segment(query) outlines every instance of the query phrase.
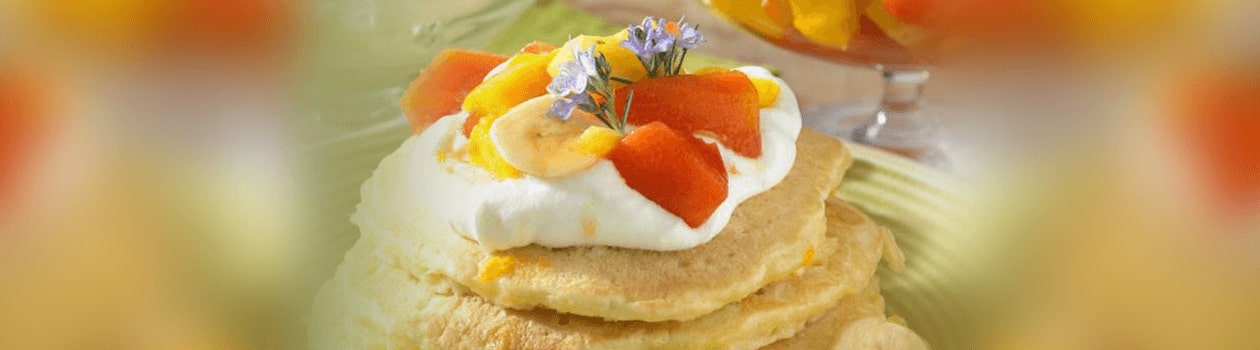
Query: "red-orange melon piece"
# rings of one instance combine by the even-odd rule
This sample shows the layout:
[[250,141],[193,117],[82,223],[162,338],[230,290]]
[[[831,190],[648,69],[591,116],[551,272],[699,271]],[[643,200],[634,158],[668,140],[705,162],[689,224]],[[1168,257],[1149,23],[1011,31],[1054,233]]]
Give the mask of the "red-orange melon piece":
[[661,122],[654,122],[637,128],[624,138],[607,156],[617,169],[629,187],[636,190],[672,214],[676,215],[693,228],[703,225],[728,195],[728,179],[720,153],[715,145],[706,143],[690,135],[677,132]]
[[418,134],[442,117],[459,111],[466,96],[481,83],[486,74],[507,60],[506,56],[482,52],[458,49],[448,49],[440,52],[431,63],[408,87],[401,97],[400,106],[410,123],[414,132]]
[[737,154],[752,158],[760,157],[762,150],[760,129],[758,93],[749,78],[740,71],[698,75],[682,75],[645,79],[617,90],[616,111],[623,111],[629,91],[634,90],[634,97],[630,107],[629,124],[641,125],[659,121],[684,134],[710,134]]

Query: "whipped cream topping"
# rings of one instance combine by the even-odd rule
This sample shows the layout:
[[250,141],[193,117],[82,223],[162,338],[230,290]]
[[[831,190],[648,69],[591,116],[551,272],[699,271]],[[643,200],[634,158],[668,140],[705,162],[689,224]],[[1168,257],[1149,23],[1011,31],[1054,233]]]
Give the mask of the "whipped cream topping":
[[411,192],[411,197],[433,217],[451,225],[454,230],[490,250],[502,250],[534,244],[552,248],[591,245],[666,251],[693,248],[709,241],[725,228],[735,208],[742,202],[775,186],[787,175],[795,160],[797,139],[801,126],[801,117],[795,96],[788,86],[761,67],[745,67],[737,69],[752,77],[776,79],[781,91],[774,105],[759,110],[763,155],[755,159],[740,156],[718,142],[720,152],[729,171],[728,196],[704,224],[694,228],[627,185],[611,162],[604,158],[585,171],[566,177],[543,179],[526,174],[520,179],[495,180],[487,172],[467,162],[466,147],[468,141],[459,130],[468,116],[463,112],[442,118],[421,134],[413,137],[401,146],[410,158],[403,169],[380,169],[386,172],[402,172],[398,190]]

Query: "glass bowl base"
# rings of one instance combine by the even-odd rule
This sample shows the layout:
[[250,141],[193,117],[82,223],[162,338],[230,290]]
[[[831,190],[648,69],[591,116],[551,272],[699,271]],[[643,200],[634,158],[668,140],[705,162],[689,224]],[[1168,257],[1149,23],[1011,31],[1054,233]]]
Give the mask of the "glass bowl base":
[[[939,128],[932,118],[923,115],[905,116],[879,110],[875,105],[857,103],[824,106],[803,112],[803,125],[815,130],[846,141],[871,146],[912,159],[939,169],[948,169],[950,164],[943,149]],[[918,109],[915,113],[932,113],[930,109]]]

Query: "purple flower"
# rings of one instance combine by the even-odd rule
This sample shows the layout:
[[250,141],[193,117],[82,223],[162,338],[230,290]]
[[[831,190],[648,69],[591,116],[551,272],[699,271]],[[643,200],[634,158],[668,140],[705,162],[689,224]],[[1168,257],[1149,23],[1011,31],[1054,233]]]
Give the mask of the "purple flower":
[[574,60],[587,76],[593,77],[598,76],[599,72],[596,66],[595,55],[595,45],[591,45],[588,49],[584,50],[577,48],[574,49]]
[[641,25],[637,26],[631,25],[627,29],[630,35],[626,39],[622,41],[621,45],[633,52],[638,56],[647,59],[657,54],[669,51],[673,45],[675,40],[674,36],[668,33],[665,28],[665,20],[651,17],[646,17]]
[[588,102],[590,98],[588,94],[582,93],[583,94],[578,94],[559,97],[555,100],[547,113],[548,116],[561,119],[562,120],[568,120],[571,116],[574,110],[584,103]]
[[639,57],[649,57],[657,53],[653,51],[651,46],[645,40],[634,34],[633,25],[628,29],[632,34],[621,42],[621,46],[629,50]]
[[560,71],[547,87],[548,94],[556,98],[547,114],[552,117],[568,120],[574,109],[590,101],[587,90],[590,85],[590,79],[597,78],[599,74],[593,54],[596,47],[592,46],[588,50],[574,49],[574,59],[560,65]]
[[588,82],[590,77],[580,64],[576,60],[561,64],[559,73],[547,87],[548,94],[558,97],[563,97],[578,94],[584,94],[587,88]]
[[680,21],[679,33],[677,40],[677,45],[685,49],[693,49],[706,42],[702,34],[697,29],[697,27]]

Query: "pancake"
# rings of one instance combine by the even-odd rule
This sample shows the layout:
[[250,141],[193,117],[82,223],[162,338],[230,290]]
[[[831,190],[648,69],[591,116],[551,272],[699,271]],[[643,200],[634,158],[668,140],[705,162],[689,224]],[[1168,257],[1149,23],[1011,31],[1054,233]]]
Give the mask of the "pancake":
[[[452,280],[499,306],[525,310],[541,307],[572,314],[615,320],[664,321],[693,319],[715,311],[799,270],[806,259],[822,242],[825,224],[823,216],[824,200],[829,197],[851,163],[848,152],[836,139],[805,129],[800,133],[796,163],[783,181],[775,187],[742,203],[736,210],[727,227],[711,241],[696,248],[677,251],[654,251],[604,247],[577,247],[557,249],[533,246],[491,253],[424,213],[418,201],[399,189],[405,182],[404,166],[411,148],[405,145],[384,160],[372,178],[362,186],[363,201],[353,218],[365,236],[387,241],[392,254],[401,257],[403,267],[415,274],[437,274]],[[482,275],[483,269],[499,273]]]
[[818,248],[819,259],[797,273],[769,285],[746,298],[691,321],[642,322],[638,321],[608,321],[596,318],[564,314],[545,309],[519,310],[501,308],[439,274],[413,273],[399,266],[400,261],[383,242],[369,237],[356,243],[334,279],[321,293],[314,319],[329,318],[315,323],[344,329],[322,330],[313,327],[314,339],[337,333],[344,334],[346,339],[316,340],[319,345],[337,344],[326,348],[519,349],[633,349],[652,348],[675,349],[754,349],[790,336],[803,328],[806,322],[835,307],[841,298],[857,293],[869,284],[891,235],[857,210],[838,200],[830,200],[827,207],[828,227],[825,240]]
[[761,349],[764,350],[800,350],[847,349],[927,350],[927,346],[915,333],[904,326],[888,320],[885,315],[884,301],[879,292],[878,281],[874,280],[868,287],[858,294],[842,299],[838,305],[807,324],[804,329],[787,339],[780,340]]

